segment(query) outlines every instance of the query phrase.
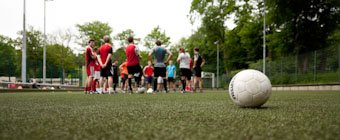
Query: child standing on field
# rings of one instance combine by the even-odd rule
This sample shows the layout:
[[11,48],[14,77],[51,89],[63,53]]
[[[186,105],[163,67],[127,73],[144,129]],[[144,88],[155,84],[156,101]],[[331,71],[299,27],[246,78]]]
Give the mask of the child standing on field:
[[112,71],[113,85],[113,92],[116,93],[117,93],[116,88],[116,87],[118,83],[118,77],[119,79],[118,72],[118,60],[114,60],[114,62],[112,64]]
[[[99,88],[100,71],[100,65],[97,59],[96,58],[94,69],[94,77],[92,87],[92,91],[93,89],[94,93],[98,94],[96,93],[100,93],[97,88]],[[99,57],[98,54],[98,49],[96,48],[94,48],[94,54],[98,57]]]
[[152,65],[152,62],[150,61],[148,61],[148,65],[144,67],[146,68],[143,69],[144,76],[147,82],[147,86],[148,90],[150,88],[152,88],[152,84],[153,78],[154,69]]
[[127,89],[127,81],[128,77],[127,62],[125,61],[119,66],[121,78],[121,84],[122,82],[121,89],[122,91],[124,94]]

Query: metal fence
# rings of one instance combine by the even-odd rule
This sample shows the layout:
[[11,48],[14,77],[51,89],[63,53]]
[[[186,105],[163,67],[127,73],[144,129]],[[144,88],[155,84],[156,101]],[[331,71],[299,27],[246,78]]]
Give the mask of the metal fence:
[[[266,75],[270,78],[272,85],[282,85],[305,84],[340,84],[340,46],[338,47],[330,47],[297,55],[293,54],[282,57],[275,60],[267,60],[266,65]],[[237,71],[227,74],[223,74],[220,79],[221,87],[226,87],[230,80],[238,71]],[[262,72],[262,59],[256,63],[252,63],[249,68],[258,70]]]

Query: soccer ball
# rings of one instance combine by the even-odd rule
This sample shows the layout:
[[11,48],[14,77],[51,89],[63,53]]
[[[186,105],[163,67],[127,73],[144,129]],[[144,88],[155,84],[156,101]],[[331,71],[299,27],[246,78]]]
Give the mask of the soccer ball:
[[256,70],[248,69],[249,70],[244,70],[236,74],[232,79],[229,85],[229,93],[230,97],[235,104],[241,107],[259,107],[265,103],[269,98],[271,94],[271,83],[267,76],[261,72]]
[[147,91],[148,94],[152,94],[153,93],[153,89],[151,88],[150,87]]
[[137,92],[142,94],[143,93],[145,92],[145,88],[143,87],[139,88],[138,88]]

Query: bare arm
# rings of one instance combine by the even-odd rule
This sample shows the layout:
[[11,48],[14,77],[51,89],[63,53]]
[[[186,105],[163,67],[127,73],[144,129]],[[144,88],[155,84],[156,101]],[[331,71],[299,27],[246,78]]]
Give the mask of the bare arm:
[[153,51],[151,51],[148,56],[148,60],[152,62],[152,57]]
[[107,57],[106,62],[102,65],[104,65],[105,68],[106,66],[109,61],[109,59],[111,59],[112,54],[109,53]]
[[168,55],[169,54],[167,59],[165,63],[168,63],[170,59],[171,59],[173,54],[169,51],[167,50]]
[[100,57],[97,57],[97,61],[98,61],[101,67],[103,67],[103,64]]
[[205,59],[203,57],[202,59],[202,63],[200,67],[202,68],[203,67],[205,63]]

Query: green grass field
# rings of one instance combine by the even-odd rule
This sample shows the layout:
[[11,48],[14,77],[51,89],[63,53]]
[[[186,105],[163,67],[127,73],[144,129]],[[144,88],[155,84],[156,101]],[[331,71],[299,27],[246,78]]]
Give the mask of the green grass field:
[[340,91],[335,92],[274,92],[268,102],[261,108],[256,109],[246,108],[240,108],[234,105],[226,92],[211,92],[185,95],[177,93],[151,95],[143,94],[127,95],[123,94],[113,95],[86,95],[79,93],[8,93],[0,94],[0,139],[122,139],[194,139],[276,139],[340,139]]

